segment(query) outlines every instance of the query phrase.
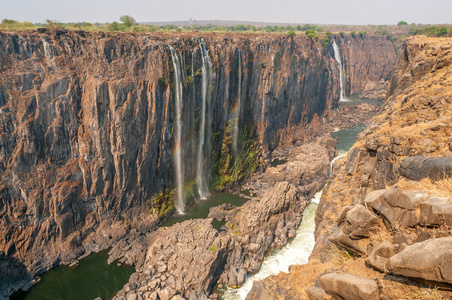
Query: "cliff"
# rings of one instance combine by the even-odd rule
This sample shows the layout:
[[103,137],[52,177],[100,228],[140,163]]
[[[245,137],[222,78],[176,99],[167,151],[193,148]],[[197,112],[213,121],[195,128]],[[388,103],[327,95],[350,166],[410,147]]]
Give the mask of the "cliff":
[[[324,49],[319,42],[308,38],[273,35],[233,35],[207,34],[200,37],[185,34],[173,35],[118,34],[77,32],[31,33],[0,32],[0,105],[1,109],[0,164],[1,183],[0,188],[0,245],[2,267],[9,280],[29,279],[60,263],[69,263],[84,255],[107,247],[117,241],[133,228],[140,233],[147,232],[174,209],[176,183],[174,157],[179,157],[183,164],[180,170],[185,202],[199,196],[196,187],[196,173],[200,146],[203,159],[203,174],[211,188],[223,188],[235,180],[244,178],[265,160],[267,153],[281,144],[309,138],[308,124],[318,116],[328,116],[339,98],[338,69],[330,48]],[[381,70],[372,69],[382,79],[392,62],[386,60]],[[176,140],[178,121],[181,121],[180,138]],[[238,133],[238,142],[233,143],[236,125]],[[376,46],[390,42],[380,38]],[[182,105],[178,104],[177,95],[182,95]],[[360,53],[368,51],[362,47],[355,51]]]
[[380,36],[358,36],[354,37],[348,36],[339,36],[335,37],[336,42],[340,50],[341,58],[345,75],[345,85],[344,87],[346,95],[355,95],[362,98],[377,99],[383,100],[386,96],[388,86],[395,69],[395,64],[397,60],[396,53],[392,44],[386,37]]
[[406,40],[381,113],[371,120],[347,155],[334,164],[332,179],[325,188],[316,214],[315,247],[308,264],[303,266],[294,266],[289,273],[273,277],[256,286],[255,290],[263,289],[280,296],[293,298],[326,299],[337,297],[345,299],[399,299],[437,298],[446,299],[451,297],[452,278],[449,273],[452,268],[450,244],[452,236],[451,212],[452,208],[452,139],[452,39],[419,37]]

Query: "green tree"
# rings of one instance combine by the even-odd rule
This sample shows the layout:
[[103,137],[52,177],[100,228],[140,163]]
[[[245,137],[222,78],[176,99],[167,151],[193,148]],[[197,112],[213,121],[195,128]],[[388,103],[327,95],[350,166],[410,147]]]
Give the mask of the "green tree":
[[354,31],[352,31],[351,34],[352,37],[356,37],[356,32]]
[[286,33],[288,33],[288,35],[294,37],[296,35],[295,32],[296,31],[290,30]]
[[311,39],[316,38],[318,37],[317,33],[313,30],[311,29],[309,29],[305,31],[306,36],[310,37]]
[[324,36],[323,41],[322,39],[322,44],[324,48],[327,48],[329,45],[330,40],[329,40],[328,36]]
[[115,21],[111,23],[108,27],[110,31],[120,31],[121,29],[121,25],[117,22]]
[[405,21],[399,21],[397,24],[397,26],[405,26],[409,24]]
[[440,35],[442,36],[448,34],[448,29],[446,27],[442,27],[440,30]]
[[344,31],[340,31],[339,33],[341,36],[342,38],[344,35]]
[[124,15],[120,17],[120,20],[126,28],[133,26],[138,24],[137,23],[136,20],[132,17],[128,15]]

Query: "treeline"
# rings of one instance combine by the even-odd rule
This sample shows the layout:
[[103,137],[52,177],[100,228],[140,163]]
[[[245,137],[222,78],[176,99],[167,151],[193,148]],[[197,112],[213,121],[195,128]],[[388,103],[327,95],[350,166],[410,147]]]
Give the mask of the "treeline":
[[441,36],[452,36],[452,25],[435,25],[409,24],[405,21],[401,21],[396,25],[322,25],[324,26],[305,24],[306,25],[270,26],[264,26],[246,25],[240,24],[232,26],[221,26],[213,24],[201,25],[193,24],[188,26],[164,25],[163,26],[139,24],[134,18],[128,15],[120,16],[120,20],[105,24],[84,22],[72,23],[62,23],[52,20],[48,20],[44,23],[19,22],[15,20],[5,19],[0,23],[0,30],[17,31],[32,30],[44,27],[52,31],[57,30],[86,31],[127,32],[191,32],[195,31],[204,32],[242,32],[271,33],[285,33],[292,36],[299,34],[304,34],[312,38],[320,38],[329,37],[329,33],[334,32],[342,34],[340,35],[349,34],[354,37],[362,37],[369,34],[378,35],[384,35],[393,42],[395,42],[406,37],[414,35]]

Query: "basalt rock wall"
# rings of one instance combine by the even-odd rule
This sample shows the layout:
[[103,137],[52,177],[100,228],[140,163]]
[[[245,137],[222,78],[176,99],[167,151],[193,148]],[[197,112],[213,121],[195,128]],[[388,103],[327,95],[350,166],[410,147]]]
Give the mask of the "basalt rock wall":
[[394,74],[397,57],[396,52],[393,45],[386,36],[352,36],[347,35],[334,37],[340,50],[341,58],[344,70],[345,82],[344,90],[346,95],[356,95],[360,97],[374,99],[384,100],[392,75]]
[[[231,121],[238,103],[241,151],[251,158],[240,172],[241,177],[246,176],[246,168],[255,167],[268,151],[278,145],[309,137],[308,126],[315,116],[328,116],[339,98],[338,67],[331,50],[308,38],[273,35],[228,35],[210,34],[196,37],[188,34],[160,35],[71,32],[40,33],[34,32],[16,33],[0,32],[0,196],[0,252],[5,265],[23,264],[22,271],[9,275],[22,279],[24,274],[32,277],[59,263],[68,263],[83,255],[106,247],[119,239],[132,228],[144,232],[155,226],[159,218],[170,212],[172,203],[151,202],[156,193],[174,189],[173,155],[180,150],[184,162],[183,177],[189,184],[194,181],[202,96],[202,58],[199,45],[204,41],[213,65],[208,75],[206,139],[210,147],[205,156],[209,167],[206,175],[213,186],[221,168],[231,171]],[[182,79],[182,144],[176,146],[174,141],[175,103],[175,75],[169,45],[173,47],[181,61]],[[386,66],[380,70],[372,69],[384,79]],[[245,152],[252,146],[254,153]],[[149,204],[154,212],[149,215]]]

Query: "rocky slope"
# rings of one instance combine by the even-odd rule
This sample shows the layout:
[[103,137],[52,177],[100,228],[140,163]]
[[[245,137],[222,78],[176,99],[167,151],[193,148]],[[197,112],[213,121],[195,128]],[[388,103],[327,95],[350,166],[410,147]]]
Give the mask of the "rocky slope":
[[400,299],[449,299],[452,295],[451,265],[452,214],[452,142],[452,38],[427,38],[419,37],[407,40],[381,113],[370,122],[346,157],[337,161],[333,168],[333,178],[324,190],[316,215],[316,244],[308,264],[304,266],[294,266],[289,273],[269,278],[255,287],[254,295],[260,290],[277,297],[297,299]]
[[[1,268],[7,271],[2,279],[19,285],[59,263],[69,263],[81,256],[108,247],[129,233],[145,234],[173,209],[175,181],[173,174],[173,155],[180,150],[184,164],[182,177],[186,181],[185,192],[194,194],[196,162],[203,82],[203,59],[199,45],[204,41],[212,63],[212,71],[208,74],[206,158],[211,186],[222,188],[233,181],[232,118],[238,106],[240,113],[240,131],[239,180],[251,172],[280,144],[302,140],[309,135],[309,123],[318,116],[328,118],[339,97],[338,70],[330,48],[324,49],[319,42],[305,37],[292,37],[273,35],[205,35],[201,38],[186,34],[174,35],[117,34],[74,32],[43,32],[9,33],[0,33],[0,149],[0,242]],[[175,49],[181,63],[183,104],[181,113],[183,144],[178,146],[174,141],[175,103],[175,76],[169,45]],[[392,62],[384,59],[372,71],[383,81]],[[388,40],[377,38],[368,43],[369,47],[383,47],[384,51],[390,51]],[[355,52],[363,54],[369,50],[360,46]],[[360,71],[356,76],[369,77]]]

